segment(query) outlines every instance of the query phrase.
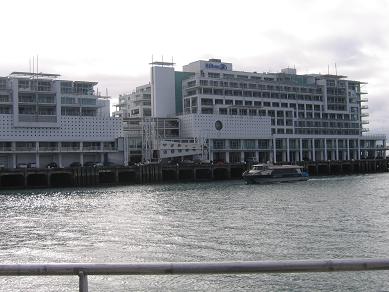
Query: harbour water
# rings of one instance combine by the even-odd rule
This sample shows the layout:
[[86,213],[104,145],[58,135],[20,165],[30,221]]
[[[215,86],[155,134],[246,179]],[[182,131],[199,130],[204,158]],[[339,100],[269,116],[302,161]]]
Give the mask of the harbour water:
[[[65,263],[69,262],[108,263],[191,261],[226,261],[300,259],[389,257],[389,173],[314,178],[306,182],[266,185],[247,185],[241,180],[217,182],[174,184],[144,185],[98,188],[4,191],[0,195],[0,263]],[[389,291],[389,273],[385,271],[371,272],[356,272],[297,274],[152,276],[89,276],[90,291],[316,291]],[[78,291],[78,277],[44,277],[0,277],[0,291]]]

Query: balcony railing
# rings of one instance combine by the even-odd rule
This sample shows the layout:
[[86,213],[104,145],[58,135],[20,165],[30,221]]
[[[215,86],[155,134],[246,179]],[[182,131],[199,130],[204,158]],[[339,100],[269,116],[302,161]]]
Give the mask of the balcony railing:
[[15,149],[16,152],[36,152],[36,148],[35,145],[33,146],[16,146]]
[[96,151],[101,150],[101,147],[99,146],[83,146],[83,151]]
[[53,123],[57,122],[57,117],[54,115],[44,115],[26,114],[19,114],[19,121],[22,122],[48,122]]
[[165,263],[143,263],[121,264],[0,264],[0,276],[47,276],[51,275],[62,276],[79,276],[79,291],[84,292],[88,291],[88,275],[182,275],[205,274],[241,274],[286,273],[299,273],[336,272],[353,271],[351,272],[364,271],[378,271],[389,270],[389,258],[381,259],[344,259],[322,260],[299,260],[265,261],[227,262],[187,262]]
[[59,151],[59,150],[58,146],[39,146],[39,151],[42,152],[46,152]]
[[80,147],[79,146],[77,147],[72,147],[62,146],[61,149],[62,152],[67,152],[80,151]]
[[0,147],[0,152],[9,152],[13,151],[12,147]]

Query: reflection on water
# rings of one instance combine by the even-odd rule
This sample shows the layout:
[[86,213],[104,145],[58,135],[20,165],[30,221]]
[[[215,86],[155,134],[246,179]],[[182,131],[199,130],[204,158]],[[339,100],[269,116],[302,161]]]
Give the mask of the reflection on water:
[[[389,257],[389,211],[388,174],[317,178],[309,181],[289,184],[261,185],[247,185],[241,181],[119,187],[110,188],[19,191],[5,191],[0,194],[0,257],[2,263],[88,262],[113,263],[127,262],[212,261],[342,258],[371,257]],[[234,291],[238,290],[289,291],[346,291],[389,290],[389,277],[386,272],[344,273],[242,275],[171,276],[122,276],[90,277],[90,291],[167,290],[171,291],[194,290],[202,291],[211,290]],[[1,291],[76,291],[78,282],[77,277],[0,277]]]

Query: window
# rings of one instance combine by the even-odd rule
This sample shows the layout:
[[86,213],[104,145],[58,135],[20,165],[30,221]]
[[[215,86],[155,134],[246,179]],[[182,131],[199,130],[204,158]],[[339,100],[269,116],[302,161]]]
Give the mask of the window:
[[223,115],[227,115],[227,109],[225,108],[219,108],[219,114]]
[[225,149],[225,140],[218,139],[214,139],[216,140],[213,140],[213,148],[216,149]]
[[244,140],[244,148],[247,149],[254,149],[256,148],[255,141],[257,140],[253,140],[249,139],[251,140]]
[[220,78],[220,74],[218,73],[216,73],[208,72],[208,77],[211,78]]
[[233,139],[235,140],[229,140],[230,148],[231,149],[240,149],[241,147],[241,143],[239,142],[242,142],[238,139]]

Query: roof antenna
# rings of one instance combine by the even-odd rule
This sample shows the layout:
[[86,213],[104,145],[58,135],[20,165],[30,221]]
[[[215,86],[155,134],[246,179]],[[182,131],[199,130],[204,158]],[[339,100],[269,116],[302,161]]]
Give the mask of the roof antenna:
[[337,66],[335,62],[335,71],[337,77]]
[[328,71],[327,69],[328,73],[327,72],[328,76],[330,74],[329,71],[329,63],[328,66]]
[[32,60],[32,72],[34,75],[35,65],[35,58],[33,55]]

